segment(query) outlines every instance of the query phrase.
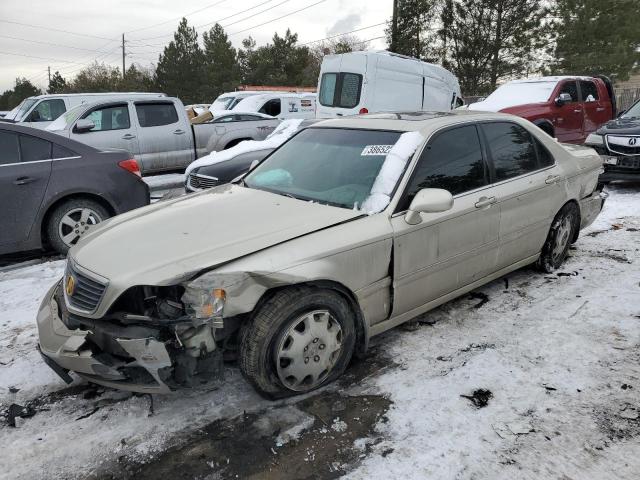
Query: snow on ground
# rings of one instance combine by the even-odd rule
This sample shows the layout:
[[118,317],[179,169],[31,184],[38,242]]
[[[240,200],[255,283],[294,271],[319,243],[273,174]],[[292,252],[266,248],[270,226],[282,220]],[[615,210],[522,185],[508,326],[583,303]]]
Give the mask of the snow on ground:
[[[596,224],[583,233],[560,275],[545,275],[526,268],[477,290],[487,295],[489,301],[475,309],[482,300],[466,296],[442,306],[423,317],[429,324],[412,331],[400,328],[374,339],[374,346],[398,365],[377,373],[363,384],[349,387],[345,394],[373,393],[388,396],[394,403],[377,429],[385,440],[373,446],[366,437],[355,442],[355,449],[367,449],[367,457],[347,476],[353,479],[426,478],[511,478],[636,479],[640,470],[640,423],[637,410],[640,406],[640,244],[640,193],[635,189],[615,188]],[[41,297],[62,273],[63,261],[54,261],[0,273],[0,410],[13,402],[23,405],[36,398],[36,415],[20,420],[16,429],[0,422],[0,479],[84,477],[106,469],[121,457],[136,459],[160,453],[212,421],[266,408],[264,429],[284,424],[278,442],[285,444],[299,441],[311,423],[309,416],[292,406],[277,410],[256,395],[233,367],[227,370],[224,386],[212,391],[185,391],[154,398],[154,413],[150,416],[149,396],[128,396],[109,390],[95,398],[77,380],[70,391],[41,360],[36,351],[35,316]],[[492,392],[486,407],[476,408],[467,397],[480,388]],[[330,427],[336,431],[347,427],[336,421]]]

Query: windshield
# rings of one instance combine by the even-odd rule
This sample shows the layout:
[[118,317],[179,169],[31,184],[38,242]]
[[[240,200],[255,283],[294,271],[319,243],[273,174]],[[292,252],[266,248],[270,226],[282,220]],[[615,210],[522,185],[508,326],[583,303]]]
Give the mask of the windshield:
[[4,118],[11,119],[17,121],[21,121],[26,113],[30,110],[32,106],[36,103],[37,99],[31,98],[25,99]]
[[229,96],[227,97],[218,97],[213,103],[210,107],[210,111],[217,110],[229,110],[231,109],[231,105],[234,100],[234,97]]
[[557,82],[553,81],[542,81],[538,82],[520,82],[508,83],[500,87],[496,90],[483,101],[476,103],[468,108],[472,110],[484,110],[495,111],[515,106],[536,103],[540,103],[548,101],[552,94]]
[[640,101],[638,101],[627,110],[622,116],[624,118],[631,118],[640,117]]
[[54,131],[58,131],[67,129],[77,118],[86,106],[87,105],[81,104],[69,110],[60,116],[49,125],[45,130]]
[[301,132],[275,152],[243,179],[247,187],[350,209],[359,208],[368,197],[389,150],[399,139],[402,132],[322,128],[311,128]]

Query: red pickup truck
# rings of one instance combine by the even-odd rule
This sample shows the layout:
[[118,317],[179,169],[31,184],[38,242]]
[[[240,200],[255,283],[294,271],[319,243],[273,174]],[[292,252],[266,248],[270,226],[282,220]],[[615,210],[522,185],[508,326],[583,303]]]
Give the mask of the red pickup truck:
[[549,76],[544,77],[516,80],[503,84],[484,100],[470,105],[468,109],[509,113],[528,119],[549,134],[562,142],[582,144],[588,135],[607,122],[615,117],[616,108],[613,87],[610,81],[604,76],[592,77]]

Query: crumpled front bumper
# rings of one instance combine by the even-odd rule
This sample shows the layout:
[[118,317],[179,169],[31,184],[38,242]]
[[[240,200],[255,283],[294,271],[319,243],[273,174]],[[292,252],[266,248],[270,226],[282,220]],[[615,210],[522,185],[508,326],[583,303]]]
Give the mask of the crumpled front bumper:
[[165,344],[152,337],[136,338],[114,338],[113,340],[131,357],[126,360],[99,351],[87,341],[88,330],[70,329],[63,323],[60,313],[61,308],[56,299],[56,290],[62,286],[59,282],[48,291],[37,314],[37,323],[39,335],[39,348],[47,364],[68,383],[70,378],[67,372],[71,371],[94,383],[123,390],[144,393],[169,393],[172,389],[163,379],[162,370],[171,368],[172,362]]

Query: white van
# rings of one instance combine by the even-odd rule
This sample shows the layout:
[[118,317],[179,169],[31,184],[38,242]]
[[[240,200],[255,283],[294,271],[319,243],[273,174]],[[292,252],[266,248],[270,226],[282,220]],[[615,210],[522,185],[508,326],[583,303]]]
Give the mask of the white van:
[[449,71],[438,65],[427,63],[414,58],[400,55],[385,51],[361,51],[342,54],[324,56],[319,79],[317,118],[323,118],[390,111],[449,111],[462,104],[461,92],[457,78]]
[[117,101],[122,99],[131,100],[166,97],[166,94],[158,93],[117,92],[113,93],[89,93],[67,94],[48,94],[31,97],[26,98],[3,119],[23,124],[27,126],[39,128],[45,128],[53,121],[68,110],[78,105],[85,103],[91,103],[106,100],[112,100]]
[[317,95],[314,93],[293,93],[280,92],[274,93],[255,95],[246,98],[241,101],[234,107],[234,111],[247,112],[258,112],[282,119],[304,119],[315,118],[316,114],[316,99]]

